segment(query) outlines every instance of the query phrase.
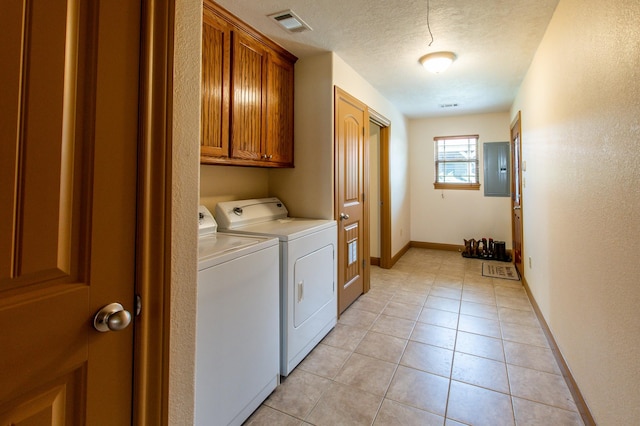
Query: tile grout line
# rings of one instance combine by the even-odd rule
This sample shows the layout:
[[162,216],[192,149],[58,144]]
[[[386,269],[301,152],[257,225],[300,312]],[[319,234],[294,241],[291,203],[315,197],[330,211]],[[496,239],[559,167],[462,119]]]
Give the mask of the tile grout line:
[[503,329],[503,323],[499,309],[495,282],[493,283],[494,291],[494,295],[496,298],[496,309],[498,316],[498,321],[500,328],[500,338],[502,349],[504,361],[504,367],[506,371],[507,384],[509,392],[509,398],[514,425],[517,425],[516,415],[514,403],[514,396],[512,391],[511,382],[507,359]]
[[[460,323],[461,309],[462,299],[460,299],[458,309],[457,321],[456,326],[456,331],[453,350],[452,356],[451,367],[449,373],[449,380],[447,394],[447,398],[445,406],[444,421],[445,425],[448,418],[448,414],[450,398],[451,387],[453,379],[453,371],[455,359],[458,335]],[[462,292],[464,289],[464,280],[461,291],[461,298],[462,296]]]

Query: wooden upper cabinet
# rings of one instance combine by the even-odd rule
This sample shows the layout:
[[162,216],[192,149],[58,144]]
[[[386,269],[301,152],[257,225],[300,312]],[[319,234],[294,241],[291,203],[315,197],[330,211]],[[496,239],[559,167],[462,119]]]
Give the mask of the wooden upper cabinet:
[[203,19],[202,48],[201,112],[201,155],[207,157],[225,157],[229,155],[229,115],[231,26],[205,8]]
[[294,64],[277,56],[270,55],[267,64],[267,94],[267,115],[268,119],[267,130],[266,152],[270,161],[287,165],[293,165],[293,144],[286,141],[293,141],[294,124],[293,120],[294,114],[294,101],[293,97],[294,77]]
[[266,73],[267,51],[263,45],[251,37],[240,32],[235,32],[233,41],[232,92],[231,157],[240,159],[257,160],[265,159],[266,123],[266,100],[267,96]]
[[209,0],[205,0],[203,23],[201,156],[201,163],[272,167],[293,167],[293,113],[294,65],[297,58]]

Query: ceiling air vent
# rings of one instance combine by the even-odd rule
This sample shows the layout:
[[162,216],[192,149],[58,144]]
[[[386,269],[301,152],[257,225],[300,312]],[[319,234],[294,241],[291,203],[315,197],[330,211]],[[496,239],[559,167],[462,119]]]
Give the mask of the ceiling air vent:
[[273,19],[287,31],[296,33],[305,31],[313,29],[307,24],[291,10],[284,11],[269,15],[267,16]]

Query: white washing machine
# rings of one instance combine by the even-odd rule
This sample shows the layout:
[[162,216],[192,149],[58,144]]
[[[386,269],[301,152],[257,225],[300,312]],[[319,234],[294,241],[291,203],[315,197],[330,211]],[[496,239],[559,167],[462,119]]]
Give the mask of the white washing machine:
[[334,220],[290,218],[284,204],[277,198],[264,198],[218,203],[215,210],[215,216],[221,231],[245,234],[277,237],[280,242],[280,326],[281,354],[280,375],[287,376],[336,324],[337,318],[337,226]]
[[279,346],[279,241],[275,238],[215,233],[215,220],[205,208],[200,207],[199,261],[198,265],[195,382],[195,424],[199,426],[225,425],[241,425],[278,385],[280,365]]

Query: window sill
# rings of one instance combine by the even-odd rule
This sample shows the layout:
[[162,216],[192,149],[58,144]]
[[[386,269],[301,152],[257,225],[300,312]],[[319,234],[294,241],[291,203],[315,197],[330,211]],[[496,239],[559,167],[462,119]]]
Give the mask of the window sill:
[[442,183],[434,182],[434,189],[460,190],[480,190],[480,183],[472,184],[447,183]]

